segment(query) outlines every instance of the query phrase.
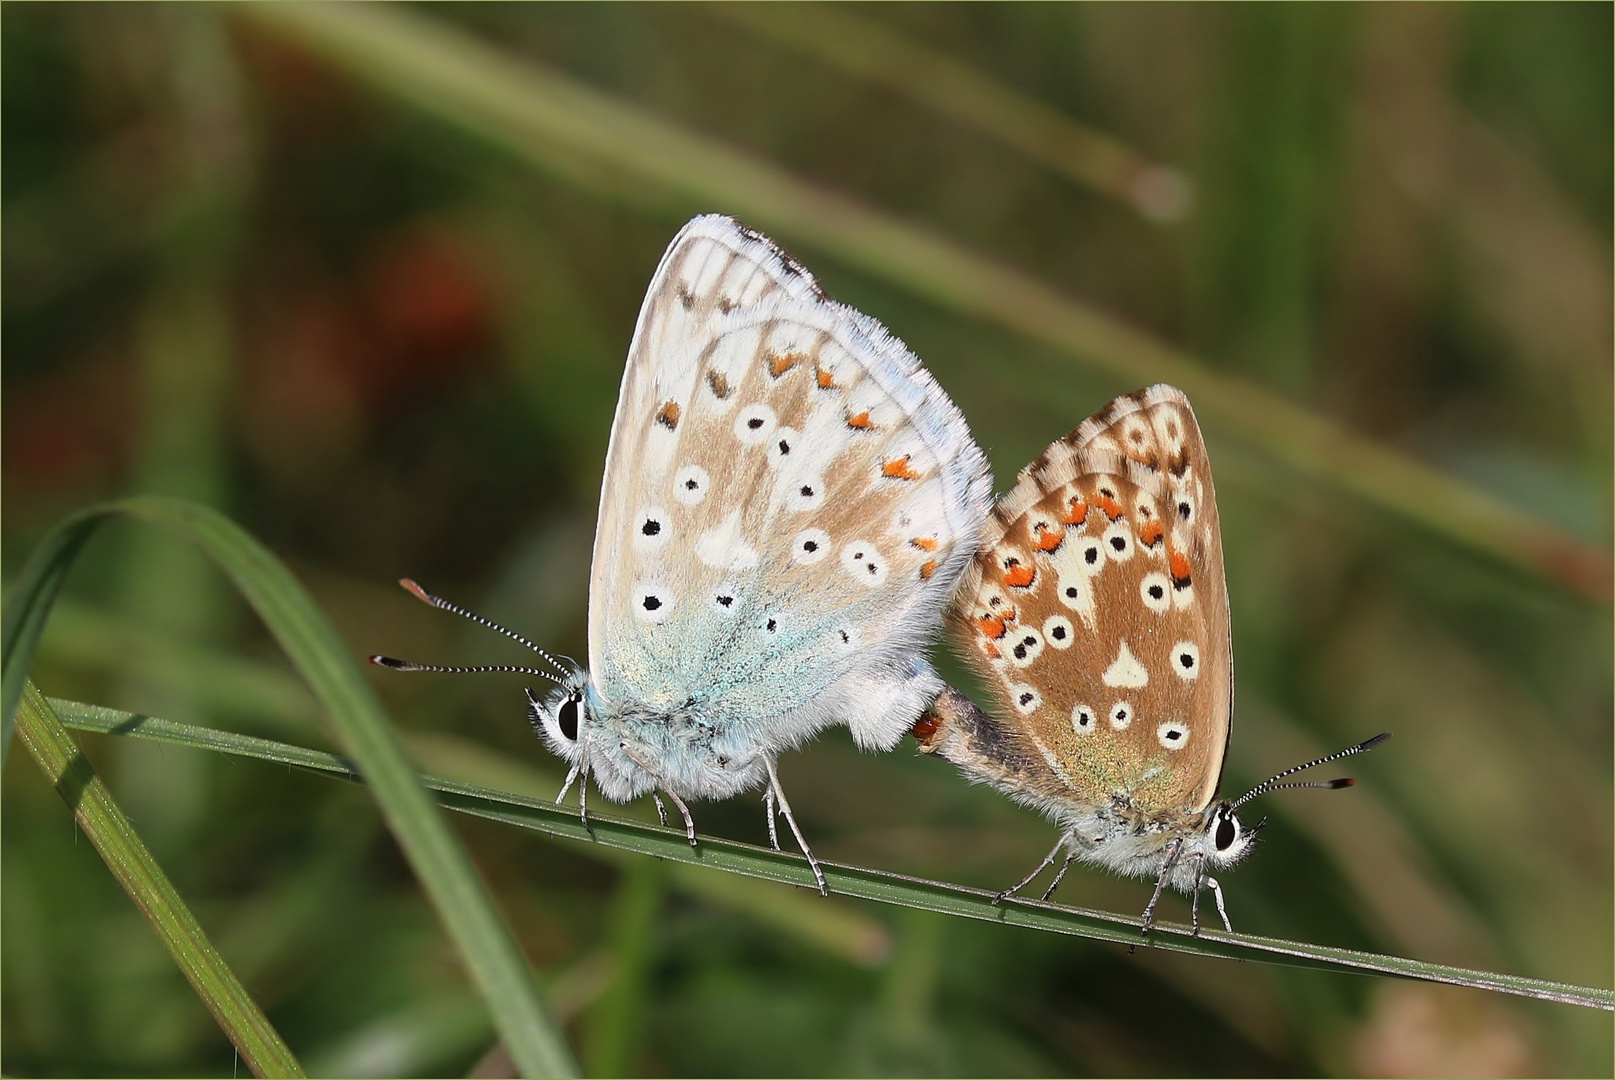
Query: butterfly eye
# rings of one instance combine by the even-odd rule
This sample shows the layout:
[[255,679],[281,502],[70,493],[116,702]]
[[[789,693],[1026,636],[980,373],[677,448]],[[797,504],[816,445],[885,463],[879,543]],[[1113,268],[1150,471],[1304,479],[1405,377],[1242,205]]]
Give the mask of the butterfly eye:
[[567,740],[575,742],[578,735],[580,702],[578,696],[573,695],[567,697],[558,708],[556,719],[559,731]]
[[1218,851],[1226,851],[1234,844],[1239,835],[1237,820],[1230,814],[1221,817],[1216,829],[1215,844]]

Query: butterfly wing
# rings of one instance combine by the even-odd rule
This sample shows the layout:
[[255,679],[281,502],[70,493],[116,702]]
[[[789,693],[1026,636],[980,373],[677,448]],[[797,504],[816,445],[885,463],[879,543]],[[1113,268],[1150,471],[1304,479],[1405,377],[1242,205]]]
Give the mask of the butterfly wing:
[[[1216,503],[1204,443],[1187,398],[1173,387],[1160,385],[1115,400],[1024,469],[985,525],[981,549],[963,580],[950,616],[969,660],[990,687],[1003,750],[979,749],[958,763],[1044,804],[1104,805],[1119,795],[1147,813],[1202,810],[1216,794],[1230,730],[1232,683],[1229,613]],[[1009,770],[991,760],[1012,753],[1019,765]]]
[[941,623],[943,606],[974,552],[991,493],[985,460],[954,405],[906,348],[875,321],[827,298],[809,274],[766,239],[723,216],[695,218],[672,242],[649,288],[632,344],[607,457],[590,584],[589,651],[594,687],[608,710],[654,715],[691,706],[711,723],[755,727],[763,749],[779,749],[836,720],[848,722],[861,744],[890,748],[926,702],[910,699],[939,685],[919,653]]

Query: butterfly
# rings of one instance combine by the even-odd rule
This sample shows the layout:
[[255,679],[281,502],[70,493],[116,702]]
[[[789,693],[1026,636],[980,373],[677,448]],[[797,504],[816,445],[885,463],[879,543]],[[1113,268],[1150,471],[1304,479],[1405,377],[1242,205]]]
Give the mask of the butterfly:
[[[685,799],[722,798],[763,786],[771,841],[777,850],[776,815],[785,817],[824,892],[825,878],[794,819],[779,780],[776,757],[831,725],[846,724],[861,749],[890,750],[944,685],[922,653],[940,632],[947,600],[971,561],[992,498],[989,469],[960,412],[911,352],[879,322],[831,299],[808,272],[769,239],[723,215],[691,220],[672,241],[650,283],[632,340],[606,457],[589,585],[588,669],[561,663],[521,636],[494,626],[544,655],[556,670],[497,668],[543,675],[556,684],[546,698],[528,691],[530,721],[551,750],[571,765],[561,799],[576,780],[585,814],[588,781],[615,802],[640,796],[665,792],[682,812],[691,844],[696,832]],[[423,600],[470,615],[406,582]],[[445,670],[377,657],[386,667]]]
[[1058,843],[1032,873],[997,899],[1019,892],[1065,852],[1064,861],[1043,898],[1050,897],[1075,859],[1156,883],[1142,922],[1147,935],[1162,891],[1169,886],[1192,897],[1193,932],[1198,933],[1200,891],[1210,888],[1225,927],[1231,930],[1221,887],[1209,871],[1233,866],[1247,856],[1266,819],[1247,829],[1235,811],[1251,798],[1282,787],[1349,787],[1351,780],[1278,784],[1293,773],[1373,748],[1388,734],[1279,774],[1237,800],[1217,800],[1231,729],[1233,689],[1230,617],[1217,506],[1205,444],[1184,393],[1163,383],[1116,399],[1026,466],[984,524],[980,549],[960,584],[948,618],[966,660],[990,689],[992,707],[985,712],[952,687],[945,690],[913,729],[922,750],[954,762],[969,778],[994,785],[1024,804],[1042,811],[1064,829]]

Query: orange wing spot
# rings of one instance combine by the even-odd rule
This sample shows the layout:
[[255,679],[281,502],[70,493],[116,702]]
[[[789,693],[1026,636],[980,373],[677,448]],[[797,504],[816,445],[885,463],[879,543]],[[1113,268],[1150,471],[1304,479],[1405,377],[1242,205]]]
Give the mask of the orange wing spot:
[[1088,504],[1079,498],[1072,498],[1070,511],[1064,520],[1064,524],[1070,526],[1081,526],[1086,520],[1088,512]]
[[817,386],[821,389],[833,389],[837,386],[831,373],[822,367],[815,365]]
[[670,430],[676,429],[681,415],[681,410],[678,404],[672,400],[664,403],[654,417],[655,422],[662,424]]
[[992,639],[1001,639],[1007,631],[1006,619],[1002,617],[984,616],[977,619],[980,632],[985,636]]
[[932,559],[923,564],[920,569],[920,575],[923,580],[928,580],[934,573],[938,565],[938,560]]
[[770,374],[776,379],[782,376],[806,358],[803,354],[794,352],[783,354],[768,354],[767,364]]
[[869,411],[866,410],[855,415],[849,415],[846,421],[848,427],[859,430],[868,430],[874,428]]
[[1182,588],[1190,583],[1191,575],[1191,564],[1184,554],[1174,549],[1169,549],[1169,568],[1174,586],[1178,588]]
[[1035,580],[1036,572],[1032,567],[1024,566],[1018,564],[1007,568],[1004,578],[1005,584],[1011,587],[1022,588],[1030,587]]
[[912,480],[919,479],[921,474],[911,469],[908,464],[911,455],[905,455],[900,458],[889,461],[884,464],[882,471],[883,476],[905,480]]
[[925,712],[918,718],[910,732],[923,744],[927,744],[936,733],[939,725],[937,720],[930,712]]
[[1119,519],[1124,513],[1122,506],[1112,498],[1101,491],[1094,496],[1094,501],[1107,515],[1113,521]]
[[1051,552],[1057,549],[1064,541],[1064,535],[1063,530],[1048,530],[1040,527],[1038,530],[1037,549],[1044,552]]
[[1164,528],[1159,519],[1152,519],[1139,531],[1139,539],[1146,547],[1154,547],[1161,539],[1164,533]]
[[992,659],[1000,659],[1001,655],[996,646],[989,642],[983,643],[984,652]]
[[909,542],[912,546],[927,552],[932,552],[936,551],[939,545],[938,541],[934,538],[924,537],[911,538]]

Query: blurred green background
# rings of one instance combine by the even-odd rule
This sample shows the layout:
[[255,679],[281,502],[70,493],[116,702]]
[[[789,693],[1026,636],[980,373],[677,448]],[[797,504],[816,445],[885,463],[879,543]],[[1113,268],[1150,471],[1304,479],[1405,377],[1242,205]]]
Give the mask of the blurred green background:
[[[1611,435],[1612,9],[1604,4],[1362,5],[437,6],[413,9],[447,48],[464,39],[638,111],[652,132],[691,133],[1008,267],[1191,353],[1235,400],[1257,385],[1504,502],[1518,526],[1560,538],[1545,574],[1428,528],[1291,463],[1243,425],[1203,410],[1224,520],[1239,688],[1227,789],[1387,728],[1397,739],[1358,764],[1352,792],[1278,794],[1258,856],[1223,880],[1237,929],[1607,987],[1612,965]],[[224,509],[291,563],[353,648],[432,662],[520,662],[508,642],[414,602],[392,583],[405,574],[560,651],[582,656],[590,537],[615,392],[641,295],[665,243],[690,214],[733,207],[533,133],[528,151],[434,100],[430,64],[405,87],[265,12],[194,5],[5,5],[0,11],[3,130],[4,566],[8,580],[48,525],[84,502],[132,491],[183,495]],[[593,1075],[1608,1075],[1614,1066],[1607,1015],[1456,990],[1121,949],[744,882],[456,820]],[[312,1073],[331,1075],[499,1074],[490,1020],[361,789],[207,754],[81,735],[87,752],[228,958]],[[234,1052],[25,753],[12,753],[3,779],[3,1059],[7,1075],[228,1075]],[[47,693],[328,747],[310,699],[220,577],[170,537],[119,524],[92,545],[49,629],[34,678]],[[1139,381],[938,302],[851,252],[812,219],[759,220],[840,298],[882,319],[920,355],[970,419],[1002,486],[1045,444]],[[1017,879],[1053,843],[1053,827],[912,750],[864,757],[839,730],[781,763],[794,806],[821,857],[996,889]],[[551,797],[561,773],[526,728],[519,680],[374,673],[425,769]],[[1132,914],[1148,899],[1142,884],[1074,870],[1060,899]],[[763,815],[750,798],[696,808],[704,832],[760,842]]]

